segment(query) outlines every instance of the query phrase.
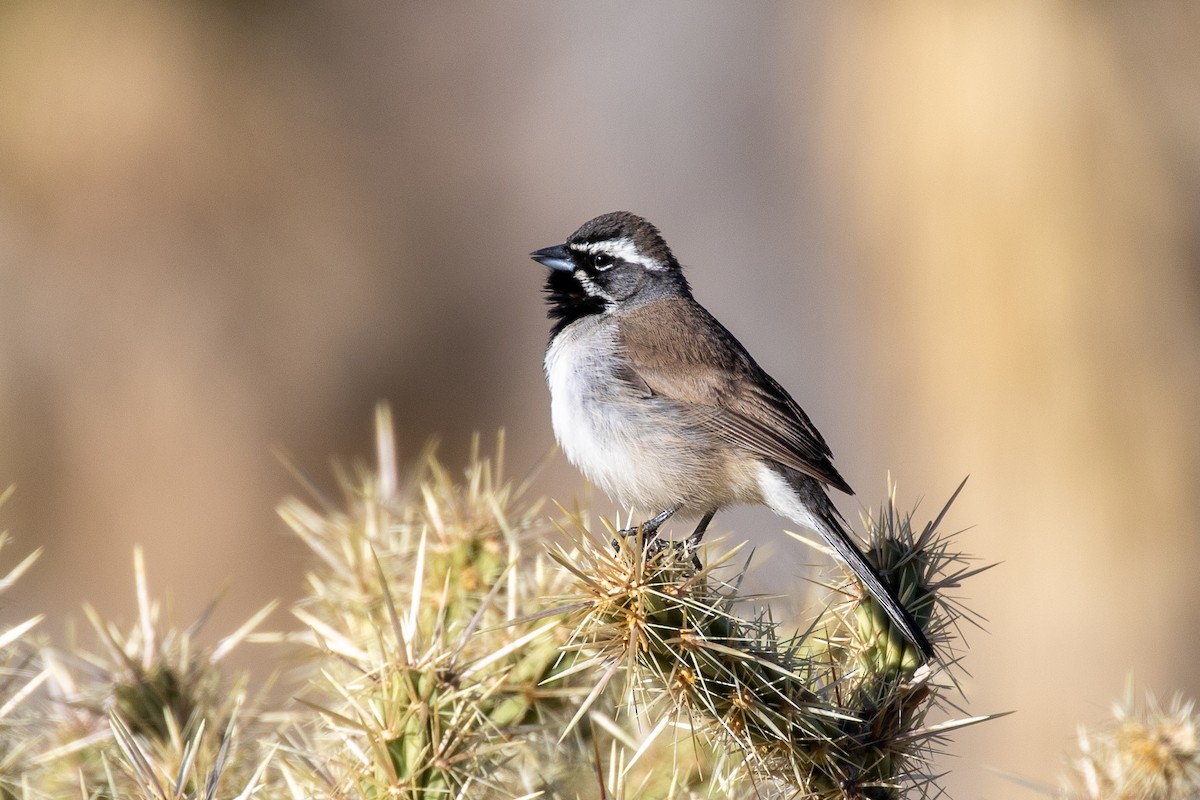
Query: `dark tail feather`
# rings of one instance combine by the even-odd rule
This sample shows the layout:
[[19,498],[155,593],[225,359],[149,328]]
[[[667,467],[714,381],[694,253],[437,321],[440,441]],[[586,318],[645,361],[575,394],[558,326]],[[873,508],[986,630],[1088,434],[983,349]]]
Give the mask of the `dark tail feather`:
[[916,621],[850,537],[830,506],[815,516],[822,524],[819,533],[850,568],[884,610],[891,622],[898,627],[903,634],[918,647],[926,661],[934,659],[934,649]]

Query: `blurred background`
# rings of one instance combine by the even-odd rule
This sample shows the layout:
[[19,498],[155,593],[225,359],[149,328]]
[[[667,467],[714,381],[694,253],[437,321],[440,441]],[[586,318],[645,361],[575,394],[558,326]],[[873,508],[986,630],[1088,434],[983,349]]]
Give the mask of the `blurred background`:
[[[809,410],[858,495],[838,501],[848,517],[883,500],[890,473],[902,503],[932,514],[967,473],[972,477],[949,521],[964,549],[999,565],[961,590],[989,630],[969,630],[964,682],[971,714],[1015,710],[1018,714],[959,734],[941,768],[955,797],[1037,796],[997,775],[1004,771],[1054,786],[1078,724],[1099,722],[1132,674],[1140,688],[1200,695],[1197,640],[1200,492],[1200,8],[1191,4],[1023,0],[992,4],[623,2],[381,3],[0,1],[0,486],[18,485],[0,520],[18,538],[5,563],[39,545],[48,551],[1,612],[16,620],[44,610],[60,632],[85,601],[128,620],[134,606],[131,547],[145,545],[152,586],[186,622],[226,589],[212,632],[222,635],[269,599],[297,597],[305,558],[272,509],[301,488],[273,454],[279,448],[316,484],[332,488],[330,462],[371,458],[371,407],[391,402],[409,455],[436,435],[447,463],[462,464],[473,432],[508,428],[513,473],[529,468],[553,445],[540,362],[548,327],[540,292],[544,269],[526,258],[600,212],[626,208],[656,221],[689,273],[697,295]],[[720,516],[716,528],[763,541],[755,587],[803,587],[818,556],[782,542],[783,522],[763,511]],[[585,494],[583,480],[558,456],[537,487],[564,500]]]

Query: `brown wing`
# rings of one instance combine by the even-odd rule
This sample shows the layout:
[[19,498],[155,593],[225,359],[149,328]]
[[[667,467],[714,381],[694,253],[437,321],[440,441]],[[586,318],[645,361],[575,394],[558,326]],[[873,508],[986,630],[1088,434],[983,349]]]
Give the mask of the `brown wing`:
[[621,343],[631,362],[630,380],[651,394],[674,402],[692,413],[697,424],[741,448],[804,473],[845,492],[854,494],[831,463],[831,450],[801,408],[779,384],[761,369],[734,336],[696,302],[683,298],[661,301],[622,314],[619,321]]

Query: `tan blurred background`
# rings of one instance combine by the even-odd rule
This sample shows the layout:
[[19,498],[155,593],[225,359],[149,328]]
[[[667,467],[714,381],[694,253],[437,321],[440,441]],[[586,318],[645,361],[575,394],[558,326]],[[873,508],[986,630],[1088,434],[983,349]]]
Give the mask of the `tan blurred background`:
[[[0,485],[19,484],[0,521],[17,535],[17,553],[44,544],[48,553],[2,610],[14,620],[45,610],[57,632],[85,599],[118,618],[132,609],[131,546],[144,544],[154,591],[170,594],[183,620],[230,587],[212,631],[220,634],[271,597],[295,598],[305,557],[272,513],[277,500],[299,488],[271,454],[279,446],[316,482],[331,486],[329,460],[370,457],[370,409],[379,398],[393,403],[407,454],[437,433],[447,461],[461,463],[471,431],[509,428],[511,465],[531,465],[552,443],[540,361],[547,330],[532,249],[558,242],[590,215],[626,207],[659,223],[705,302],[811,412],[859,495],[841,508],[879,503],[890,470],[905,502],[933,511],[966,473],[973,477],[951,520],[967,549],[1000,566],[963,589],[990,632],[968,631],[969,711],[1019,713],[957,736],[946,782],[956,797],[1036,796],[995,773],[997,769],[1053,785],[1078,723],[1099,721],[1131,672],[1143,688],[1200,695],[1197,657],[1200,448],[1200,14],[1194,5],[1068,2],[812,4],[574,3],[64,2],[3,0],[0,4]],[[755,575],[760,587],[801,586],[802,562],[822,560],[777,543],[780,520],[749,510],[717,520],[725,529],[761,535],[781,557]],[[563,497],[581,490],[576,473],[557,460],[540,487]]]

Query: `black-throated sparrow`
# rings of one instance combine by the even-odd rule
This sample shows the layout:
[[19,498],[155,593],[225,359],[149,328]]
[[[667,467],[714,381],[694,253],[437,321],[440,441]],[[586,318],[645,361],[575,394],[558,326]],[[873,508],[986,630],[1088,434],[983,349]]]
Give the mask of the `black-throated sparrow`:
[[642,527],[648,539],[672,513],[701,517],[688,543],[695,548],[717,509],[736,504],[764,504],[780,515],[818,532],[850,567],[899,628],[930,659],[934,651],[917,623],[852,541],[824,488],[828,486],[854,493],[830,462],[831,450],[797,402],[755,362],[738,340],[695,300],[679,264],[654,225],[629,212],[614,212],[590,219],[562,244],[535,251],[530,257],[551,269],[547,284],[550,317],[555,320],[544,364],[551,393],[553,430],[569,461],[623,505],[661,512]]

